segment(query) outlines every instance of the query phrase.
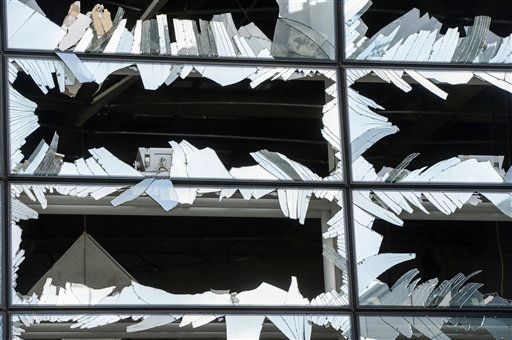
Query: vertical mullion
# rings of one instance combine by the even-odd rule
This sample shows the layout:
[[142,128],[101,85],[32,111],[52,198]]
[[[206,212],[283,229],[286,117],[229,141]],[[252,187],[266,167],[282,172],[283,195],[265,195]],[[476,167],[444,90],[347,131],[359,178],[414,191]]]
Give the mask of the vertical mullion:
[[7,17],[5,11],[6,6],[5,5],[5,0],[0,0],[0,49],[2,56],[4,51],[6,48],[7,38],[7,30],[6,19]]
[[334,4],[333,8],[334,12],[334,35],[335,60],[338,65],[342,61],[343,55],[341,45],[342,38],[344,34],[340,28],[342,25],[342,13],[341,15],[342,7],[342,0],[334,0]]
[[336,3],[336,33],[337,31],[336,49],[338,65],[338,87],[339,115],[342,151],[342,160],[343,178],[345,185],[343,195],[345,214],[345,232],[347,236],[345,239],[345,243],[347,258],[347,267],[349,271],[349,299],[352,312],[350,316],[351,324],[351,330],[350,334],[352,339],[356,340],[360,339],[358,307],[358,295],[356,264],[355,247],[353,230],[352,205],[352,168],[349,127],[349,117],[347,101],[346,79],[346,71],[344,66],[345,56],[345,29],[344,0],[338,0]]
[[0,120],[0,129],[2,132],[2,138],[0,141],[2,157],[1,161],[2,165],[2,222],[1,243],[2,247],[1,251],[2,257],[1,263],[2,267],[2,286],[2,306],[8,309],[9,303],[9,294],[10,290],[8,282],[10,277],[8,274],[10,265],[9,256],[9,224],[10,226],[9,200],[10,194],[8,178],[8,174],[10,170],[9,144],[8,121],[8,80],[7,61],[6,57],[2,54],[1,63],[1,68],[0,72],[2,79],[0,86],[1,97]]
[[7,64],[4,55],[4,51],[7,41],[7,31],[5,7],[5,0],[0,0],[0,65],[0,91],[1,95],[0,102],[0,137],[0,156],[1,154],[0,164],[2,168],[0,170],[1,178],[5,179],[7,175],[6,168],[7,170],[6,153],[7,148],[6,143],[8,139],[6,131],[6,126],[7,94],[7,86],[6,86],[8,78]]
[[2,243],[3,247],[2,251],[3,257],[3,270],[2,274],[3,286],[2,284],[3,293],[2,297],[4,306],[8,313],[12,304],[12,294],[13,290],[12,281],[12,259],[10,255],[11,253],[11,204],[11,193],[10,184],[7,180],[3,188],[3,204],[4,220],[2,237],[3,237]]
[[[1,133],[0,148],[1,157],[0,162],[1,166],[1,183],[0,187],[1,203],[1,227],[0,235],[1,239],[0,245],[1,247],[0,251],[1,257],[0,264],[2,268],[1,273],[1,304],[4,311],[8,305],[8,278],[6,274],[9,266],[8,255],[8,243],[7,232],[9,221],[9,208],[8,199],[9,195],[7,178],[7,174],[9,161],[8,152],[8,144],[9,137],[7,131],[7,89],[8,73],[6,69],[6,60],[2,52],[0,56],[0,91],[1,95],[0,102],[0,129]],[[2,24],[2,38],[6,27]],[[2,40],[2,50],[5,45]],[[0,10],[3,15],[3,7]],[[5,317],[3,322],[6,322]],[[0,2],[3,5],[3,1]]]
[[5,311],[1,313],[2,323],[1,329],[2,335],[2,339],[9,339],[8,334],[8,328],[9,321],[8,323],[7,317],[8,313],[6,313]]
[[345,31],[345,23],[344,8],[344,4],[345,0],[338,0],[337,2],[339,7],[338,14],[339,14],[338,19],[336,30],[340,32],[339,34],[337,44],[338,42],[338,50],[339,56],[338,60],[340,64],[344,64],[346,58],[345,53],[346,49],[345,40],[346,42]]
[[345,213],[346,225],[345,229],[346,233],[346,249],[349,273],[349,289],[351,306],[353,313],[352,334],[354,339],[359,339],[360,337],[358,323],[359,294],[358,288],[356,255],[354,230],[353,221],[352,191],[349,184],[344,193],[345,205]]
[[9,265],[7,247],[8,242],[7,235],[8,215],[9,217],[8,206],[8,201],[9,193],[6,178],[9,161],[8,152],[8,142],[9,138],[7,132],[7,92],[8,88],[7,84],[8,78],[7,65],[4,53],[7,42],[7,31],[5,7],[5,1],[1,0],[0,3],[0,86],[0,137],[0,167],[1,180],[0,185],[0,200],[1,205],[0,218],[1,238],[0,245],[3,249],[0,249],[1,259],[0,261],[1,269],[0,273],[1,279],[0,289],[3,289],[0,295],[2,310],[2,339],[10,339],[10,322],[8,306],[8,280],[6,275]]
[[2,180],[6,179],[8,174],[9,166],[8,167],[10,157],[8,155],[8,143],[9,139],[8,132],[8,116],[7,112],[8,108],[8,91],[9,87],[8,82],[8,71],[7,67],[8,63],[4,54],[0,54],[0,91],[1,95],[0,102],[0,137],[0,153],[1,157],[0,162],[1,167],[0,172]]
[[336,14],[338,19],[336,29],[339,33],[337,40],[338,66],[338,85],[340,108],[339,114],[341,137],[343,158],[342,162],[343,166],[343,177],[345,184],[343,199],[344,199],[345,217],[345,228],[346,236],[345,243],[349,273],[349,299],[352,311],[351,318],[351,337],[356,340],[360,339],[358,308],[358,292],[354,234],[353,224],[352,195],[352,168],[350,139],[349,128],[349,119],[346,75],[345,62],[345,33],[344,0],[338,0]]
[[346,66],[340,64],[338,68],[338,76],[339,106],[340,110],[339,114],[342,144],[343,170],[343,178],[347,187],[350,188],[352,183],[352,170],[351,166],[352,162],[351,157],[350,135],[349,126],[349,114],[347,90]]
[[4,311],[8,310],[8,306],[9,296],[10,289],[8,283],[9,281],[7,273],[9,272],[10,265],[8,247],[9,238],[8,237],[9,233],[8,231],[10,223],[8,216],[9,216],[9,204],[8,200],[9,194],[9,188],[6,182],[2,180],[2,185],[0,188],[2,204],[1,219],[2,220],[1,227],[2,229],[0,235],[2,239],[0,243],[2,248],[0,252],[2,256],[0,261],[2,268],[0,275],[1,275],[1,284],[0,286],[2,290],[1,299],[1,304]]
[[8,303],[9,299],[8,294],[10,291],[8,283],[9,281],[7,273],[8,273],[10,265],[9,257],[8,246],[9,241],[8,236],[9,235],[8,231],[10,223],[8,216],[9,216],[9,204],[8,200],[9,194],[9,187],[6,181],[2,180],[0,188],[2,208],[1,211],[1,231],[0,236],[2,239],[0,245],[2,248],[0,252],[1,254],[1,258],[0,262],[2,267],[2,269],[0,273],[1,277],[1,286],[2,291],[0,296],[2,308],[4,311],[8,309],[9,304]]
[[7,312],[3,313],[3,339],[9,340],[12,339],[12,316],[10,312],[11,311],[5,311]]
[[336,29],[339,33],[340,38],[337,45],[338,57],[338,95],[340,103],[339,108],[340,108],[339,115],[343,158],[342,162],[343,166],[343,176],[345,183],[344,195],[345,221],[345,231],[347,236],[345,242],[349,273],[349,298],[352,311],[351,318],[351,335],[353,339],[360,339],[359,325],[358,304],[358,293],[354,236],[352,206],[352,192],[351,188],[352,182],[352,166],[349,127],[349,116],[347,100],[347,93],[346,70],[344,65],[345,55],[345,38],[343,0],[339,0],[338,5],[339,23]]
[[353,314],[352,312],[352,325],[351,340],[359,340],[361,339],[360,332],[360,322],[359,318],[360,318],[359,314],[356,310]]

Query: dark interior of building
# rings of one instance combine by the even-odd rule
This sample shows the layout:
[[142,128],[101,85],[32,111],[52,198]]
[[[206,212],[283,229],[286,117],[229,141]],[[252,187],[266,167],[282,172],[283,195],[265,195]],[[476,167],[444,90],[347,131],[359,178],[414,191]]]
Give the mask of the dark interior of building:
[[178,294],[189,294],[200,293],[214,289],[236,292],[254,289],[263,281],[288,291],[291,276],[296,276],[301,293],[311,299],[324,292],[321,231],[319,219],[306,219],[304,226],[290,219],[276,218],[193,217],[80,215],[41,215],[38,219],[20,222],[23,231],[21,247],[25,250],[25,259],[18,270],[17,291],[27,293],[35,284],[85,231],[139,283]]
[[[65,161],[73,161],[88,154],[87,149],[103,146],[127,164],[133,164],[138,147],[170,147],[168,142],[186,140],[199,148],[210,147],[216,151],[226,168],[245,166],[255,164],[249,153],[265,149],[282,153],[291,159],[302,163],[321,176],[327,176],[330,170],[328,164],[328,145],[321,135],[322,123],[322,108],[326,101],[325,89],[326,83],[322,80],[267,81],[252,90],[248,80],[224,87],[206,78],[198,77],[179,78],[169,86],[164,85],[153,91],[145,90],[139,76],[128,88],[102,107],[83,124],[77,124],[88,108],[98,86],[94,84],[84,84],[75,98],[70,98],[55,89],[44,95],[27,74],[19,73],[13,87],[38,104],[37,113],[41,127],[28,137],[22,149],[25,155],[30,155],[43,137],[48,144],[56,130],[60,137],[58,152],[66,155]],[[102,86],[102,91],[120,80],[121,76],[111,76]]]
[[422,278],[421,282],[437,277],[439,281],[448,280],[459,273],[466,275],[481,270],[479,274],[470,279],[470,282],[484,283],[479,292],[486,293],[495,293],[504,298],[512,299],[512,274],[510,270],[512,263],[512,247],[508,241],[512,238],[511,222],[496,221],[406,220],[403,227],[398,227],[381,220],[376,220],[373,227],[375,231],[384,236],[379,253],[416,253],[416,258],[393,267],[379,277],[391,287],[402,275],[413,268],[417,268],[420,272],[418,276]]
[[510,148],[512,135],[512,99],[509,93],[496,87],[472,80],[470,84],[452,85],[436,84],[449,94],[446,100],[438,97],[420,85],[412,83],[412,90],[406,93],[393,85],[377,81],[365,81],[357,82],[351,87],[361,94],[370,98],[387,110],[375,110],[401,130],[380,140],[368,149],[363,155],[378,171],[384,166],[395,167],[411,153],[421,153],[409,164],[408,169],[417,169],[424,166],[430,166],[440,161],[460,155],[497,155],[505,156],[503,167],[507,171],[511,164],[512,152]]

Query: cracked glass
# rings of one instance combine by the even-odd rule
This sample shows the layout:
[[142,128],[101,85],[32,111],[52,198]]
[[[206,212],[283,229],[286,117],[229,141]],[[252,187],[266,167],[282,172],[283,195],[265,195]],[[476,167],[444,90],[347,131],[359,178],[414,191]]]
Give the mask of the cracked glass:
[[284,68],[275,67],[200,65],[119,61],[99,61],[81,60],[73,54],[58,53],[59,59],[31,58],[14,58],[9,60],[9,107],[11,166],[12,173],[20,175],[52,175],[102,177],[135,177],[197,178],[314,181],[341,181],[341,141],[338,105],[337,73],[334,69]]
[[416,190],[409,189],[397,190],[373,190],[366,191],[358,190],[353,192],[353,203],[356,262],[359,303],[363,305],[378,306],[441,308],[449,307],[454,308],[478,307],[489,308],[512,308],[512,293],[510,289],[508,269],[512,250],[506,241],[511,236],[509,231],[512,219],[512,197],[509,192],[436,190],[432,189]]
[[15,305],[48,306],[190,305],[241,306],[245,305],[266,306],[290,305],[306,308],[318,306],[344,306],[348,304],[348,272],[346,260],[345,230],[342,191],[330,189],[314,189],[243,187],[197,187],[173,185],[168,180],[139,191],[138,185],[30,184],[11,184],[11,225],[12,300]]
[[[285,0],[263,1],[234,0],[201,2],[185,1],[142,1],[124,0],[113,2],[97,3],[93,1],[3,0],[6,6],[7,18],[7,46],[12,49],[55,50],[82,53],[122,54],[197,57],[257,58],[270,59],[335,59],[335,35],[334,12],[335,0]],[[32,32],[38,32],[37,40]]]
[[509,14],[512,9],[510,2],[505,0],[490,1],[480,0],[467,1],[457,0],[448,2],[435,0],[422,1],[356,0],[344,0],[345,58],[361,61],[421,62],[428,63],[454,63],[509,64],[512,60],[512,27]]
[[12,327],[12,340],[47,338],[56,335],[68,338],[85,338],[89,339],[104,338],[140,338],[163,339],[193,338],[238,339],[250,339],[259,340],[280,338],[297,339],[315,339],[346,340],[350,339],[350,317],[342,314],[288,314],[284,313],[279,315],[266,314],[246,314],[242,315],[221,313],[217,314],[148,314],[140,313],[136,315],[122,314],[26,314],[13,314],[11,323]]
[[347,88],[353,180],[359,182],[407,183],[413,182],[432,183],[491,183],[496,184],[509,182],[511,153],[509,112],[512,105],[512,87],[509,79],[512,73],[496,71],[467,71],[361,68],[347,70]]

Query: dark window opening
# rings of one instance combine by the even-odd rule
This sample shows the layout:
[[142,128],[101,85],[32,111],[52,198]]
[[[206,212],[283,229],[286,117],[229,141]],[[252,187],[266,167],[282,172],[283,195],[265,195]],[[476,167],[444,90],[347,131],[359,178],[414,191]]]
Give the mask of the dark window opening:
[[421,282],[434,278],[438,278],[440,282],[453,278],[456,274],[461,273],[467,276],[475,271],[482,270],[469,281],[485,284],[478,290],[483,293],[498,293],[501,297],[510,299],[512,295],[512,273],[509,269],[512,264],[512,248],[509,241],[512,237],[512,230],[510,222],[496,221],[454,221],[432,220],[406,220],[403,227],[398,227],[381,220],[376,220],[372,229],[384,236],[379,253],[415,253],[417,258],[392,267],[378,278],[386,283],[391,287],[404,273],[416,267],[420,272],[418,276],[422,278]]
[[[202,293],[211,289],[228,290],[235,292],[254,289],[264,281],[288,291],[291,276],[296,276],[301,294],[311,299],[324,292],[322,246],[320,220],[308,218],[303,226],[294,220],[275,218],[193,217],[67,215],[51,215],[41,214],[37,220],[21,221],[20,225],[23,231],[21,248],[25,250],[25,259],[18,270],[17,291],[26,294],[85,232],[132,276],[141,284],[178,294]],[[93,280],[101,278],[87,278],[86,272],[81,279],[93,288],[103,288],[94,286]],[[90,249],[80,244],[88,253]],[[77,266],[84,265],[78,261]],[[60,279],[65,282],[65,276]]]
[[[329,85],[323,80],[266,81],[253,90],[247,80],[224,87],[206,78],[195,77],[180,78],[169,86],[164,85],[155,91],[145,91],[140,78],[115,99],[103,107],[81,127],[77,127],[77,122],[87,109],[98,85],[94,84],[84,84],[75,98],[70,98],[53,89],[45,96],[27,75],[20,71],[13,87],[38,105],[36,112],[41,127],[29,136],[21,151],[28,158],[42,138],[49,144],[56,130],[60,137],[58,152],[66,155],[65,161],[72,161],[88,155],[87,149],[103,146],[129,165],[134,163],[138,147],[170,147],[168,142],[186,140],[199,148],[210,147],[215,150],[227,169],[256,164],[249,153],[265,149],[281,153],[305,165],[321,176],[327,176],[330,171],[328,160],[328,145],[321,135],[323,106],[326,102],[325,87]],[[110,76],[102,86],[104,90],[119,80],[121,76]]]
[[395,167],[405,158],[412,153],[420,153],[406,169],[415,169],[425,166],[430,166],[440,161],[461,155],[505,156],[503,167],[507,171],[512,161],[511,139],[512,117],[510,113],[512,108],[512,99],[509,93],[496,87],[484,84],[474,78],[468,85],[455,85],[435,84],[448,93],[446,101],[438,97],[420,85],[412,83],[412,90],[406,94],[395,86],[382,82],[358,82],[350,87],[381,105],[385,110],[375,110],[401,130],[378,141],[362,155],[379,171],[383,166]]

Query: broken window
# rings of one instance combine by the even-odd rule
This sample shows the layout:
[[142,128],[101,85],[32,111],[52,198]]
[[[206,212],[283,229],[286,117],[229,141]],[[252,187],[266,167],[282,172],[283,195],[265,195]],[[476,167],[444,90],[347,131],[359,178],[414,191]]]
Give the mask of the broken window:
[[333,189],[259,188],[222,188],[173,186],[168,179],[152,179],[152,184],[140,191],[140,185],[58,185],[12,184],[11,220],[13,303],[42,306],[53,305],[217,305],[221,306],[254,305],[340,306],[348,304],[348,273],[346,261],[344,224],[341,192]]
[[448,182],[499,183],[508,182],[508,172],[511,164],[510,151],[510,122],[508,117],[512,103],[512,84],[509,79],[512,73],[487,71],[444,71],[397,69],[376,69],[347,69],[349,118],[353,177],[355,181],[398,182]]
[[344,0],[345,55],[347,59],[378,61],[395,61],[445,63],[510,63],[512,59],[512,22],[509,14],[512,10],[511,2],[504,0],[487,1],[483,0],[466,1],[462,0],[450,1],[431,0],[427,1],[357,0]]
[[422,339],[456,339],[473,338],[485,340],[506,339],[512,337],[511,327],[512,323],[512,319],[506,317],[484,316],[473,316],[452,314],[448,316],[420,315],[408,315],[368,316],[360,316],[359,321],[361,332],[361,336],[365,339],[400,339],[404,338],[417,340]]
[[511,238],[510,229],[512,218],[512,195],[508,192],[419,190],[359,190],[353,192],[353,205],[359,300],[363,305],[396,306],[407,306],[437,308],[451,307],[460,308],[474,306],[496,308],[512,307],[512,292],[510,288],[510,276],[508,272],[512,250],[506,240]]
[[7,46],[12,49],[52,50],[92,53],[203,57],[256,58],[289,58],[334,59],[335,49],[334,0],[267,0],[263,1],[231,0],[201,2],[189,1],[105,1],[104,3],[86,0],[78,1],[69,0],[63,1],[39,0],[35,1],[5,0],[7,9]]
[[316,181],[341,179],[341,141],[338,109],[337,72],[332,69],[275,68],[271,67],[201,65],[137,62],[82,61],[72,54],[61,54],[59,59],[39,59],[17,58],[9,61],[9,113],[11,144],[11,168],[13,173],[31,175],[106,176],[141,177],[150,174],[165,174],[172,177]]
[[1,115],[2,179],[3,260],[5,333],[16,339],[124,339],[128,338],[289,339],[509,339],[512,325],[505,315],[512,305],[509,269],[512,250],[508,245],[512,203],[511,112],[512,102],[512,42],[509,0],[446,0],[329,0],[113,0],[0,0],[3,18]]
[[263,314],[182,314],[140,314],[135,315],[123,314],[106,314],[18,314],[12,316],[13,340],[26,339],[45,339],[53,335],[67,338],[108,339],[146,338],[157,339],[200,338],[219,339],[274,339],[278,338],[299,339],[313,339],[342,340],[350,339],[350,318],[346,315],[310,314],[306,315],[294,314],[267,315]]

